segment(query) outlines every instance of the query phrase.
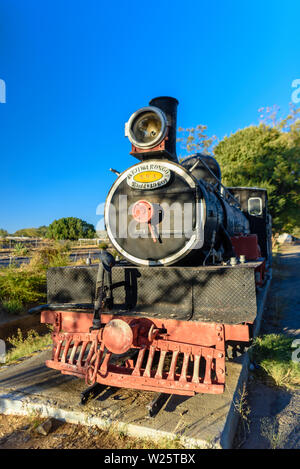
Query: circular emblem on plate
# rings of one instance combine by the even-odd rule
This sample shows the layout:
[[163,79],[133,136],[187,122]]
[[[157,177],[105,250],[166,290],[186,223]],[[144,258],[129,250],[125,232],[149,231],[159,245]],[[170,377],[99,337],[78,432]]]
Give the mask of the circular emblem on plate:
[[171,173],[169,169],[162,164],[150,162],[148,163],[142,163],[133,167],[127,176],[127,184],[131,187],[135,189],[148,189],[154,189],[162,186],[168,183],[170,179]]

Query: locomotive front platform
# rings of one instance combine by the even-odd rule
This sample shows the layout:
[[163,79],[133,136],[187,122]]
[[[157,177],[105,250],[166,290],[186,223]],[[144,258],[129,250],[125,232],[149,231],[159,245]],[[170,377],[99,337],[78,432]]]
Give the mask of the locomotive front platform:
[[[263,260],[230,266],[182,267],[176,266],[148,268],[122,265],[112,268],[113,309],[101,313],[101,334],[93,329],[93,303],[98,266],[78,267],[61,267],[48,269],[48,305],[43,307],[42,322],[52,324],[54,345],[52,359],[47,361],[47,366],[86,379],[87,384],[101,383],[106,385],[158,391],[192,396],[197,392],[220,393],[224,391],[225,377],[225,360],[228,347],[241,348],[251,340],[253,327],[257,314],[256,290],[263,264]],[[114,354],[123,354],[129,351],[133,355],[117,367],[111,360]],[[103,354],[105,346],[109,350]]]

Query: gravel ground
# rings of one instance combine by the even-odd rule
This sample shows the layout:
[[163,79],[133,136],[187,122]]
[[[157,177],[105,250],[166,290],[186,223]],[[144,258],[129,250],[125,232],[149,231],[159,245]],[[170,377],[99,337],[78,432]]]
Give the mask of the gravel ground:
[[[236,446],[247,449],[265,449],[269,448],[294,449],[300,449],[300,390],[290,391],[274,387],[270,387],[260,380],[254,371],[250,376],[247,391],[247,399],[250,410],[249,419],[250,425],[249,432],[245,431],[245,426],[241,425]],[[261,331],[262,334],[273,333],[284,333],[292,337],[300,338],[300,245],[284,247],[273,267],[273,279]]]

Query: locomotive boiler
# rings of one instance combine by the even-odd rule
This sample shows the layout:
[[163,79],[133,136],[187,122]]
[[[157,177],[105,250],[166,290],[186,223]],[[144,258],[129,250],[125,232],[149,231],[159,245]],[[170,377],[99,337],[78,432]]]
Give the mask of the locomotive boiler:
[[100,265],[50,268],[47,274],[48,304],[42,306],[41,321],[53,325],[53,347],[52,356],[47,365],[64,373],[83,378],[90,387],[95,385],[125,387],[170,394],[193,395],[197,393],[220,393],[224,391],[226,363],[229,347],[238,348],[250,342],[257,315],[257,290],[263,286],[271,262],[270,239],[270,217],[268,213],[266,191],[260,188],[226,187],[222,184],[221,171],[217,161],[209,155],[196,154],[179,162],[176,153],[176,121],[178,100],[168,97],[160,97],[150,101],[149,105],[136,111],[125,125],[125,134],[131,142],[131,154],[140,161],[121,173],[113,169],[117,176],[108,194],[105,206],[105,222],[108,236],[113,248],[118,252],[120,259],[116,261],[110,252],[100,252]]
[[141,109],[132,115],[126,126],[126,133],[132,143],[132,154],[143,161],[126,170],[120,175],[111,188],[106,202],[105,219],[108,235],[114,247],[129,261],[139,265],[171,265],[183,260],[185,264],[201,265],[208,256],[213,255],[218,259],[227,259],[233,255],[230,237],[249,234],[249,221],[239,209],[239,202],[221,185],[221,172],[217,161],[212,157],[199,154],[186,159],[181,164],[177,161],[175,136],[177,99],[162,97],[151,101],[149,106]]

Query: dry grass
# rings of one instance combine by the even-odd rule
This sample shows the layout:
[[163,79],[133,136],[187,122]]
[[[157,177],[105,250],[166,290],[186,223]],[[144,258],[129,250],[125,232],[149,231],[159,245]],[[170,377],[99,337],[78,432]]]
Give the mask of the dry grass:
[[22,312],[26,307],[43,301],[46,299],[46,277],[44,272],[35,271],[27,269],[27,270],[14,267],[10,267],[0,270],[0,303],[4,312],[15,314]]
[[13,347],[6,353],[6,360],[5,364],[10,364],[17,361],[22,358],[29,356],[34,353],[38,351],[42,350],[49,346],[52,342],[50,333],[40,336],[35,330],[31,330],[27,332],[26,338],[22,333],[20,329],[18,329],[17,335],[6,340]]
[[238,436],[235,438],[238,438],[238,447],[240,447],[246,440],[250,430],[250,414],[251,410],[248,404],[248,394],[246,389],[246,385],[244,382],[242,389],[239,389],[238,396],[235,400],[234,405],[235,412],[239,413],[240,420],[240,424],[238,432]]
[[179,439],[163,439],[156,441],[150,439],[134,438],[127,435],[126,428],[123,430],[117,430],[114,426],[110,427],[108,431],[95,427],[90,427],[59,422],[55,425],[54,430],[47,436],[43,436],[36,433],[36,428],[44,419],[42,419],[36,414],[26,417],[21,417],[0,415],[0,448],[27,449],[112,449],[185,449]]
[[68,265],[70,263],[69,254],[66,250],[64,246],[53,245],[51,246],[47,246],[40,249],[35,252],[32,257],[29,264],[23,264],[20,268],[20,270],[27,271],[42,272],[46,270],[51,267],[56,267]]
[[244,428],[249,431],[250,421],[249,422],[250,407],[248,406],[248,402],[247,400],[248,394],[246,390],[246,385],[244,384],[242,389],[240,389],[238,393],[239,395],[237,399],[236,399],[234,403],[234,407],[236,411],[240,416],[242,420]]
[[270,448],[271,449],[279,449],[283,445],[285,440],[283,434],[280,432],[278,424],[276,418],[268,418],[266,417],[261,419],[260,432],[262,436],[263,437],[269,442]]
[[23,264],[19,267],[14,265],[0,269],[0,307],[5,313],[18,314],[37,304],[45,302],[46,298],[46,272],[49,267],[55,267],[67,265],[71,262],[64,246],[56,245],[51,245],[36,250],[33,254],[29,264]]
[[[0,269],[0,309],[6,313],[15,314],[19,314],[36,305],[45,302],[46,298],[46,272],[48,268],[72,265],[72,266],[85,265],[85,259],[80,258],[75,262],[71,262],[70,257],[71,246],[70,242],[59,243],[53,242],[52,243],[41,247],[33,252],[29,264],[23,264],[19,267],[13,264],[9,267]],[[92,264],[98,264],[100,259],[92,259]],[[107,247],[107,243],[102,243],[103,247]],[[100,244],[97,248],[101,248]]]

